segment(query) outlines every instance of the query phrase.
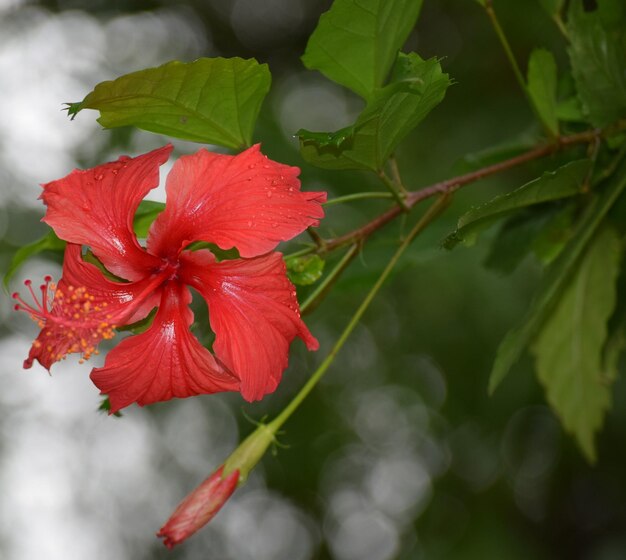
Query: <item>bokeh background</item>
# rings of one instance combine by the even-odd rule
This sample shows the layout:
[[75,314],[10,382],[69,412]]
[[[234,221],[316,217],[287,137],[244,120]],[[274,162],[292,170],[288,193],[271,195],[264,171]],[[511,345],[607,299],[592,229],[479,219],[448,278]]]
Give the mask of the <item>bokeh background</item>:
[[[37,329],[27,318],[14,313],[7,292],[0,297],[0,552],[1,560],[103,560],[184,559],[237,560],[546,559],[623,560],[626,556],[626,387],[622,378],[615,385],[614,407],[599,438],[599,462],[588,465],[546,404],[526,358],[492,398],[486,396],[487,378],[497,344],[526,308],[541,270],[530,258],[512,276],[502,277],[482,267],[493,232],[483,236],[475,248],[444,252],[439,243],[465,208],[516,187],[557,163],[553,158],[471,186],[459,193],[446,215],[416,241],[314,394],[288,423],[276,455],[269,454],[208,527],[171,553],[153,536],[181,498],[220,464],[253,426],[246,416],[256,419],[278,412],[308,377],[359,304],[408,224],[396,223],[374,237],[328,297],[306,320],[322,345],[316,356],[307,353],[300,342],[294,344],[290,367],[278,392],[251,406],[236,395],[215,395],[128,409],[120,419],[96,412],[101,399],[88,378],[91,365],[68,359],[49,376],[41,367],[22,372],[21,365]],[[270,64],[274,85],[263,107],[255,136],[270,157],[301,167],[304,188],[339,195],[382,187],[373,178],[358,172],[326,173],[303,163],[293,135],[298,129],[335,130],[350,123],[361,108],[357,97],[302,67],[299,57],[328,0],[47,0],[0,0],[0,270],[4,272],[15,249],[45,234],[38,184],[125,154],[134,155],[164,144],[165,138],[135,130],[102,131],[89,110],[70,122],[61,103],[80,100],[97,82],[173,59],[189,61],[201,56],[250,56]],[[424,57],[437,56],[455,81],[444,101],[402,146],[397,155],[406,183],[414,189],[467,170],[467,155],[502,142],[530,138],[538,131],[481,7],[468,0],[425,0],[422,15],[407,45]],[[563,69],[567,56],[559,32],[534,1],[499,0],[495,5],[521,62],[535,45],[553,49]],[[320,232],[329,236],[347,231],[383,209],[381,201],[330,207]],[[25,265],[13,284],[61,272],[58,256],[44,254]],[[178,154],[193,151],[198,145],[175,141]],[[197,315],[200,331],[205,328],[201,309]]]

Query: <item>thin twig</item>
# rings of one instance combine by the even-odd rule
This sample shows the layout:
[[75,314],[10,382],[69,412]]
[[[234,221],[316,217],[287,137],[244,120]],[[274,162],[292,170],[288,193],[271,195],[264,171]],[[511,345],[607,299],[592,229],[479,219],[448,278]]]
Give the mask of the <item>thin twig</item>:
[[[454,177],[434,184],[415,191],[409,191],[405,199],[406,205],[409,209],[426,199],[441,193],[451,193],[466,185],[487,177],[513,168],[534,160],[551,155],[567,147],[592,142],[604,135],[606,131],[598,129],[593,129],[583,132],[561,137],[555,142],[539,146],[517,156],[460,176]],[[354,230],[336,238],[326,240],[324,249],[321,253],[327,253],[344,246],[364,239],[403,213],[405,211],[399,206],[395,206],[364,225]]]

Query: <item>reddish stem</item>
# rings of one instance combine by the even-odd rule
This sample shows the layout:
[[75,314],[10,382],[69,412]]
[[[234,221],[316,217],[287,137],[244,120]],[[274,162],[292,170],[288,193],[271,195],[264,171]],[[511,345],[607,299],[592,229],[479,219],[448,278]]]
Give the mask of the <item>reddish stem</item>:
[[[523,164],[555,153],[566,147],[591,142],[601,137],[605,131],[596,129],[586,131],[558,138],[555,142],[536,147],[524,153],[501,162],[479,169],[475,171],[439,182],[415,191],[408,191],[405,200],[406,206],[409,210],[422,201],[438,194],[451,193],[463,186],[500,172],[508,170]],[[357,229],[335,238],[326,240],[324,244],[318,248],[317,252],[323,254],[328,253],[343,246],[364,240],[370,235],[405,212],[404,208],[396,205]]]

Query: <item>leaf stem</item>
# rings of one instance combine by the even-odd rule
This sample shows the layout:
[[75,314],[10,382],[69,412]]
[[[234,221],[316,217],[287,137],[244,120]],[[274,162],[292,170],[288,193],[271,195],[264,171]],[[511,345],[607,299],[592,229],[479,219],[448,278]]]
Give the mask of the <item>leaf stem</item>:
[[541,124],[548,138],[555,139],[555,134],[544,120],[536,105],[535,101],[530,94],[526,81],[518,64],[509,42],[504,31],[499,22],[493,6],[493,0],[485,0],[484,7],[488,16],[497,35],[517,80],[519,85],[523,92],[533,112],[538,120]]
[[349,249],[333,269],[300,306],[300,311],[302,315],[309,313],[314,310],[329,289],[338,279],[342,272],[346,269],[349,264],[358,253],[360,247],[360,243],[354,243]]
[[[451,193],[466,185],[498,173],[508,170],[537,159],[551,155],[571,146],[590,143],[626,126],[626,123],[618,123],[617,129],[613,126],[606,129],[593,129],[566,136],[561,136],[553,142],[540,145],[519,155],[475,171],[439,182],[415,191],[408,191],[405,201],[410,210],[421,201],[441,193]],[[404,212],[398,205],[379,215],[364,225],[334,239],[326,239],[325,250],[319,254],[326,254],[336,249],[364,239],[396,218]]]
[[395,198],[393,194],[389,192],[362,192],[360,193],[356,193],[333,198],[326,201],[322,206],[329,206],[353,201],[357,200],[368,199],[386,199]]
[[564,23],[562,16],[560,12],[553,14],[552,18],[557,27],[565,39],[569,41],[569,34],[567,29]]
[[299,250],[289,254],[283,255],[283,259],[286,260],[308,255],[317,251],[318,251],[317,247],[313,245],[308,246],[303,248]]
[[404,194],[407,192],[402,180],[397,161],[393,154],[389,159],[389,165],[391,172],[392,178],[394,182],[398,187],[400,191]]
[[276,432],[302,403],[326,372],[368,308],[371,303],[407,248],[415,237],[444,210],[449,201],[448,196],[444,194],[435,202],[419,220],[398,248],[377,280],[355,313],[326,357],[321,364],[292,400],[274,420],[268,424],[268,427]]
[[409,210],[406,201],[406,192],[401,185],[396,184],[391,178],[389,178],[383,170],[378,172],[378,176],[385,185],[396,200],[400,208],[405,212]]
[[498,37],[508,60],[511,66],[517,80],[523,92],[528,96],[527,88],[525,80],[503,29],[500,24],[494,9],[492,0],[485,0],[484,5],[485,10]]
[[317,247],[319,249],[323,251],[325,247],[325,242],[324,240],[317,232],[313,227],[308,227],[307,232]]

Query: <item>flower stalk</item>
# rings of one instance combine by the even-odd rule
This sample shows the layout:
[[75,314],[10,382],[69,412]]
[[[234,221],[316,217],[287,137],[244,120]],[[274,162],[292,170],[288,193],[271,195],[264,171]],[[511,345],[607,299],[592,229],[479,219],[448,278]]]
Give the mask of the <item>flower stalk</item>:
[[438,216],[442,213],[449,203],[449,197],[443,193],[418,221],[402,242],[373,286],[337,340],[329,353],[307,382],[279,415],[269,423],[268,427],[276,433],[301,404],[327,371],[370,305],[406,250],[414,239],[420,233]]

